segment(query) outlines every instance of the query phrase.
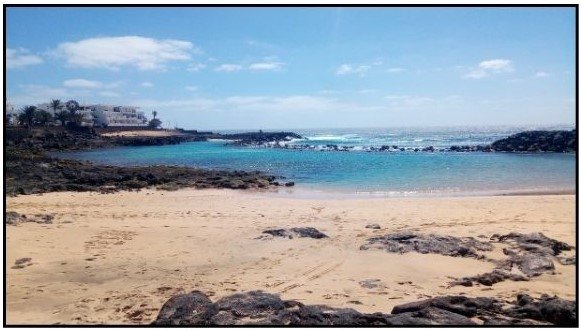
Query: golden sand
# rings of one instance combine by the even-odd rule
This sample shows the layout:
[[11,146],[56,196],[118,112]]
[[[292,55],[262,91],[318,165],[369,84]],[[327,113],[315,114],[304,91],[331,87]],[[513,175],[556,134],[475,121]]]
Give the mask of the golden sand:
[[[7,210],[27,214],[55,214],[54,224],[25,223],[17,226],[7,226],[7,308],[6,323],[11,324],[97,323],[116,324],[147,324],[153,320],[164,302],[172,295],[197,289],[210,294],[214,299],[237,292],[260,289],[309,304],[324,304],[334,307],[351,307],[363,312],[390,312],[395,305],[439,295],[462,294],[512,300],[517,292],[526,292],[534,296],[545,293],[575,300],[575,266],[563,266],[555,262],[557,275],[543,275],[526,282],[506,281],[493,286],[447,287],[452,278],[474,275],[492,270],[494,265],[486,261],[419,253],[392,254],[381,251],[358,249],[368,237],[400,230],[416,230],[420,232],[460,236],[504,234],[513,231],[527,233],[539,231],[552,238],[575,244],[575,195],[436,198],[366,199],[303,199],[274,197],[271,193],[187,189],[172,192],[149,190],[111,194],[63,192],[7,198]],[[329,239],[294,238],[256,239],[264,229],[313,226],[329,235]],[[16,259],[30,257],[33,265],[20,269],[11,269]],[[371,289],[362,287],[358,282],[376,278],[381,285]],[[366,229],[366,224],[379,223],[381,230]]]

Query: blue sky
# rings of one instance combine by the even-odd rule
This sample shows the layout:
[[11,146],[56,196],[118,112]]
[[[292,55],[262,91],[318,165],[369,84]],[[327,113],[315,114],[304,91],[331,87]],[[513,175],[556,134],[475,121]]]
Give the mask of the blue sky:
[[8,8],[6,20],[7,100],[17,106],[46,102],[53,98],[85,102],[140,106],[147,114],[156,109],[165,125],[202,129],[218,129],[425,126],[488,125],[532,125],[575,124],[575,13],[573,8]]

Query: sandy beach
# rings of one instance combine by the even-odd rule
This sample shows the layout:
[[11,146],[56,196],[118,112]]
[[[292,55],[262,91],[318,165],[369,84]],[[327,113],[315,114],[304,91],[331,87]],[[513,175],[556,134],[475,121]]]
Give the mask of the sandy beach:
[[[491,271],[495,266],[489,261],[418,253],[394,254],[378,250],[359,250],[368,237],[404,230],[455,236],[487,237],[496,234],[541,232],[549,237],[575,245],[575,195],[504,196],[431,198],[310,199],[274,196],[270,193],[226,190],[183,189],[176,191],[147,190],[109,194],[60,192],[7,198],[7,210],[29,215],[50,214],[55,216],[52,224],[25,223],[15,226],[6,226],[7,324],[147,324],[154,320],[163,303],[174,294],[200,290],[216,298],[242,291],[263,290],[305,303],[354,308],[362,312],[390,312],[394,305],[440,295],[489,296],[513,301],[516,292],[525,292],[535,297],[544,293],[575,300],[575,266],[564,266],[555,261],[556,275],[545,274],[525,282],[504,281],[489,287],[478,285],[468,287],[447,285],[452,279]],[[257,239],[264,229],[312,226],[329,235],[329,239],[287,238]],[[31,258],[32,265],[19,269],[11,268],[19,258]],[[358,282],[377,279],[378,286],[366,289]],[[498,258],[503,254],[497,249],[489,254],[489,258]],[[365,228],[369,224],[380,224],[379,230]]]

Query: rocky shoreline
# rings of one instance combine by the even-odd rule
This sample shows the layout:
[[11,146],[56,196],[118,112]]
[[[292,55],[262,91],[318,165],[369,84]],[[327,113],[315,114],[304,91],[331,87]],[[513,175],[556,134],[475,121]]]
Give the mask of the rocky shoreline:
[[[95,191],[105,193],[115,192],[121,190],[137,190],[150,187],[165,190],[174,190],[186,187],[205,188],[253,189],[264,189],[281,185],[274,176],[259,172],[207,170],[187,167],[167,166],[126,167],[99,165],[88,162],[61,159],[48,156],[47,151],[86,150],[119,146],[144,146],[174,144],[198,140],[200,136],[190,135],[179,135],[152,137],[104,137],[89,129],[80,129],[76,131],[55,128],[30,130],[20,129],[7,129],[5,135],[5,194],[10,196],[60,191]],[[293,186],[293,182],[285,182],[285,186]]]
[[[119,146],[155,146],[213,139],[227,140],[233,146],[278,148],[296,150],[343,151],[357,150],[353,147],[333,145],[317,146],[305,144],[289,144],[290,140],[305,139],[296,133],[288,132],[255,132],[232,134],[221,134],[209,132],[182,131],[166,136],[103,136],[90,128],[80,128],[73,130],[57,127],[37,129],[9,128],[5,129],[6,173],[6,193],[10,195],[38,193],[54,191],[95,191],[108,192],[137,189],[156,186],[161,189],[178,189],[182,187],[247,189],[252,188],[264,188],[281,185],[274,177],[257,172],[229,171],[215,171],[173,166],[125,167],[95,165],[90,163],[48,157],[45,152],[72,150],[86,150]],[[366,147],[360,150],[370,152],[402,152],[406,151],[421,152],[577,152],[576,130],[571,131],[532,131],[519,133],[497,141],[488,146],[452,146],[448,148],[435,148],[431,146],[420,148],[405,148],[396,146]],[[293,182],[286,182],[285,186],[294,186]]]
[[348,152],[352,151],[367,152],[476,152],[501,152],[524,153],[551,152],[559,153],[576,152],[577,146],[576,130],[570,131],[528,131],[515,134],[503,139],[498,140],[489,145],[453,145],[449,147],[437,147],[431,146],[421,147],[406,147],[395,145],[369,146],[349,146],[333,144],[320,145],[316,145],[305,143],[297,143],[289,144],[290,138],[270,141],[266,140],[262,141],[246,140],[237,141],[234,145],[241,145],[249,147],[260,147],[293,150],[330,151]]

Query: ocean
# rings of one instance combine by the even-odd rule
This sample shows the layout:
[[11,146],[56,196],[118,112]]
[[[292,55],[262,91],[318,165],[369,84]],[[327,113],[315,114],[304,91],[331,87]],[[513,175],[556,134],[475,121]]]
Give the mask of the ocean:
[[[541,192],[574,191],[576,179],[575,165],[576,154],[549,153],[455,152],[417,152],[411,151],[369,152],[370,147],[386,145],[407,148],[422,148],[426,147],[445,148],[454,145],[484,145],[518,132],[533,129],[570,129],[574,127],[504,127],[491,127],[372,128],[289,130],[302,135],[307,140],[294,140],[289,145],[310,145],[314,150],[295,150],[227,145],[225,141],[192,142],[175,145],[144,147],[122,147],[88,151],[59,153],[60,157],[91,161],[95,163],[115,165],[179,165],[215,169],[242,170],[257,170],[284,177],[283,181],[294,181],[299,189],[322,192],[392,197],[404,196],[479,195],[526,192],[530,193]],[[324,151],[318,150],[329,144],[353,147],[346,151]]]

